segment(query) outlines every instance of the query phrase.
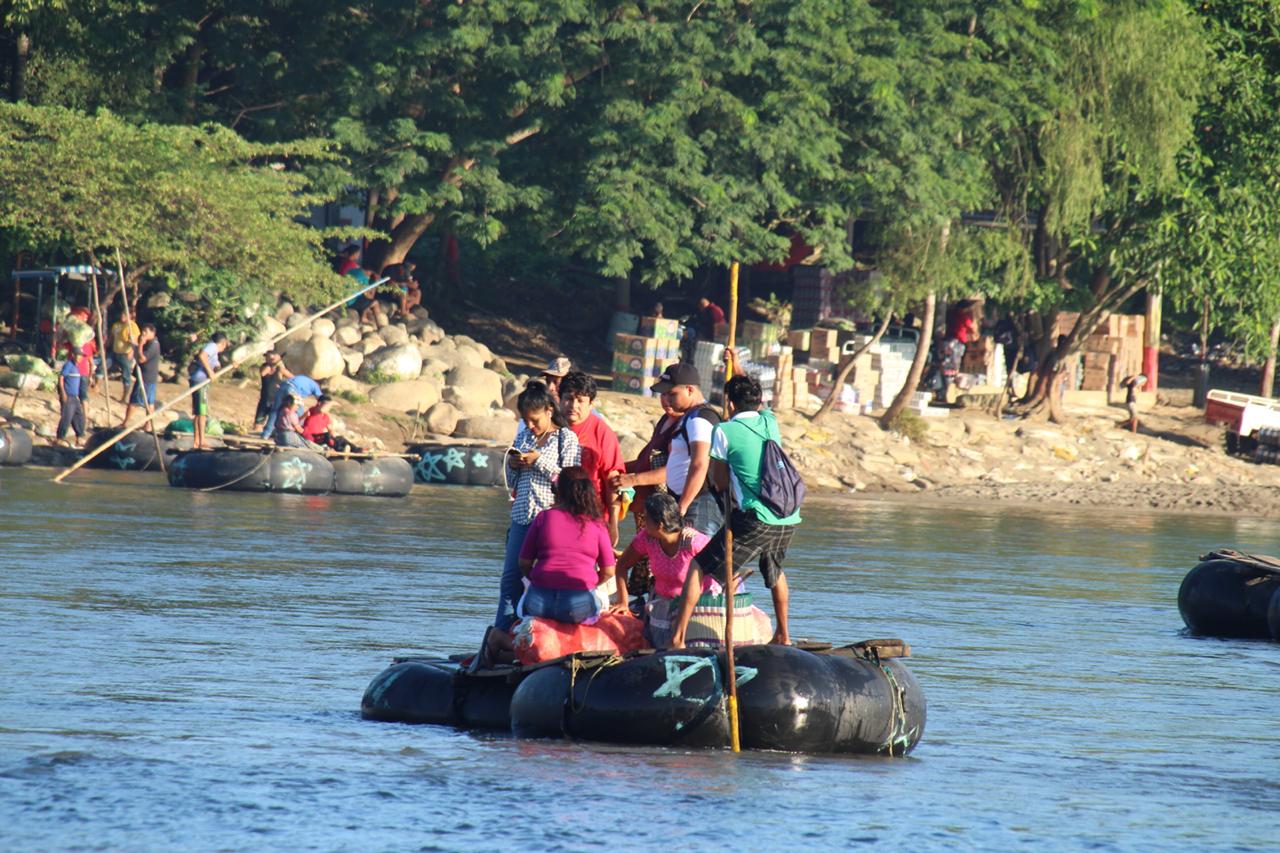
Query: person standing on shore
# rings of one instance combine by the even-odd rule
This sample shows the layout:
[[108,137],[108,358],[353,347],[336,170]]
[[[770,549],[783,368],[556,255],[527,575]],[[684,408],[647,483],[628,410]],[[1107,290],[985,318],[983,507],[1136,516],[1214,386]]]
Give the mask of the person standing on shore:
[[253,431],[261,430],[272,413],[281,382],[294,376],[285,365],[279,352],[266,352],[263,364],[260,368],[260,393],[254,416]]
[[1121,383],[1121,387],[1126,388],[1126,406],[1129,416],[1127,425],[1131,432],[1136,433],[1138,429],[1137,392],[1146,386],[1147,378],[1145,374],[1137,374],[1126,377]]
[[126,303],[125,308],[120,317],[110,328],[110,346],[112,358],[121,371],[122,381],[122,390],[121,403],[127,405],[135,380],[134,369],[135,364],[134,355],[135,347],[139,340],[140,330]]
[[141,382],[134,384],[132,393],[127,403],[121,428],[127,428],[131,416],[132,408],[136,405],[142,406],[149,414],[155,405],[161,356],[161,349],[157,337],[156,327],[152,324],[146,324],[141,328],[133,354],[133,359],[136,365],[135,372],[141,371]]
[[494,625],[502,631],[509,631],[516,620],[516,606],[523,592],[520,558],[522,546],[534,519],[554,503],[553,486],[563,469],[579,465],[581,456],[577,437],[564,420],[556,399],[542,382],[530,381],[517,399],[517,407],[523,422],[507,455],[507,475],[513,491],[499,599]]
[[[192,388],[210,379],[217,371],[220,365],[219,356],[230,345],[227,336],[220,331],[214,333],[210,341],[198,350],[195,358],[188,367],[189,383]],[[209,413],[209,390],[207,384],[193,394],[193,448],[198,450],[205,449],[204,441],[206,420]]]
[[767,475],[762,477],[762,461],[767,458],[767,443],[774,442],[781,449],[781,437],[775,416],[762,408],[762,390],[759,381],[744,375],[735,375],[726,385],[725,391],[731,420],[716,427],[712,446],[713,478],[718,485],[733,489],[733,511],[723,528],[690,563],[680,608],[672,633],[671,648],[683,648],[688,624],[701,593],[704,575],[713,577],[728,591],[731,587],[725,571],[727,549],[726,530],[732,531],[733,565],[736,574],[750,562],[758,559],[760,572],[772,595],[776,627],[772,643],[789,644],[789,589],[782,565],[800,517],[797,498],[795,509],[786,516],[779,515],[767,488]]
[[58,393],[60,404],[60,417],[55,436],[56,443],[64,443],[68,429],[74,430],[77,447],[85,431],[85,421],[80,399],[80,387],[84,381],[74,358],[68,356],[59,374],[58,383]]

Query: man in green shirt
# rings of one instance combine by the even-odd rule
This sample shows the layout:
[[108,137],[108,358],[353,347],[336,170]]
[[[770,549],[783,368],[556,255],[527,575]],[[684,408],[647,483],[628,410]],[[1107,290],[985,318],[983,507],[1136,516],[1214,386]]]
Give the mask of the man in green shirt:
[[[760,501],[760,464],[766,440],[771,439],[781,445],[781,438],[776,419],[771,412],[762,411],[762,391],[759,381],[744,375],[736,375],[725,385],[730,420],[717,426],[712,438],[710,478],[720,491],[733,487],[733,511],[726,528],[732,531],[735,576],[748,563],[758,559],[760,572],[772,595],[777,626],[772,643],[790,644],[788,621],[789,591],[782,564],[800,516],[798,511],[781,519]],[[728,588],[725,576],[726,536],[723,527],[690,565],[672,640],[672,648],[682,648],[688,623],[702,589],[702,576],[707,573]]]

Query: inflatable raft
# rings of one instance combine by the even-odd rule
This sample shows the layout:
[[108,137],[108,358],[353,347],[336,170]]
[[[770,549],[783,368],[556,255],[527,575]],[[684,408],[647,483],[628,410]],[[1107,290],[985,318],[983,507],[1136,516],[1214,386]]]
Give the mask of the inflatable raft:
[[462,445],[418,444],[410,447],[409,452],[420,457],[413,467],[416,482],[427,484],[442,484],[491,486],[504,484],[504,474],[503,470],[506,448],[487,444],[481,445]]
[[335,473],[333,465],[323,456],[313,451],[268,447],[260,450],[229,449],[195,450],[179,453],[168,465],[168,479],[171,486],[197,489],[305,494],[326,494],[334,491]]
[[31,461],[33,452],[33,443],[31,434],[21,427],[2,427],[0,431],[0,465],[13,466],[25,465]]
[[[500,667],[471,673],[453,661],[418,658],[398,659],[371,682],[362,699],[362,717],[371,720],[448,725],[460,728],[508,730],[519,737],[570,738],[617,743],[698,748],[726,747],[730,741],[725,706],[725,654],[706,649],[639,653],[626,658],[581,654],[532,667]],[[841,648],[812,644],[801,647],[762,645],[739,647],[735,652],[742,748],[796,752],[904,755],[918,744],[926,723],[926,703],[919,685],[901,661],[880,654],[888,641],[871,641]]]
[[409,494],[415,478],[413,465],[407,459],[391,456],[367,458],[341,458],[332,460],[335,477],[334,492],[338,494],[389,497],[403,497]]
[[1179,611],[1189,631],[1196,635],[1230,638],[1250,638],[1280,640],[1280,562],[1270,557],[1255,556],[1224,549],[1205,555],[1199,564],[1188,573],[1182,582],[1178,596]]
[[[189,434],[160,435],[158,441],[148,432],[139,430],[118,441],[107,450],[87,463],[89,467],[114,470],[161,471],[160,458],[165,459],[166,466],[175,453],[192,449],[193,437]],[[103,428],[92,430],[84,449],[89,452],[110,441],[119,433],[119,429]]]

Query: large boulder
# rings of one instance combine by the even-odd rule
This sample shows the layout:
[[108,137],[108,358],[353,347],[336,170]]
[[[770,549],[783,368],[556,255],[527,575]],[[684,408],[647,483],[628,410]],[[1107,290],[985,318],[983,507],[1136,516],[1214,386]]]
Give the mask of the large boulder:
[[369,394],[370,400],[378,406],[396,411],[413,413],[427,411],[440,402],[441,387],[436,383],[429,380],[415,379],[388,383],[375,386]]
[[445,334],[442,328],[432,320],[424,320],[415,333],[424,345],[433,345],[445,339]]
[[510,418],[481,415],[460,418],[454,430],[453,436],[461,438],[477,439],[505,443],[513,442],[516,432],[516,422]]
[[263,340],[269,340],[286,331],[286,328],[283,322],[271,316],[264,316],[259,323],[259,337]]
[[365,357],[363,353],[358,350],[347,348],[340,348],[344,360],[346,365],[346,373],[352,376],[356,375],[362,366]]
[[445,375],[452,369],[454,365],[440,360],[435,357],[424,357],[422,371],[423,376],[438,376],[443,386]]
[[503,401],[502,378],[497,374],[480,367],[460,365],[447,372],[445,379],[448,390],[443,398],[469,414],[487,411],[491,406],[500,406]]
[[334,340],[338,343],[345,346],[353,346],[359,343],[362,336],[358,324],[345,320],[337,325],[334,335]]
[[396,346],[408,343],[410,335],[404,326],[399,324],[385,326],[379,333],[388,346]]
[[457,356],[459,364],[484,369],[488,360],[483,352],[477,347],[468,344],[464,344],[457,347]]
[[264,341],[259,341],[242,344],[231,350],[229,362],[238,364],[260,358],[272,348]]
[[284,322],[286,328],[291,329],[304,324],[306,320],[305,315],[295,312],[288,315]]
[[337,345],[327,337],[322,335],[314,335],[298,346],[291,348],[285,357],[286,364],[293,373],[309,376],[319,381],[343,374],[346,369],[347,363]]
[[387,346],[372,353],[367,354],[360,370],[361,378],[366,380],[393,381],[415,379],[420,375],[422,367],[422,356],[413,344],[404,344],[397,346]]
[[387,346],[385,341],[378,333],[369,333],[354,347],[361,351],[366,356]]
[[296,313],[294,306],[290,303],[286,301],[281,303],[277,309],[273,319],[282,324],[292,315]]
[[425,426],[428,432],[446,436],[452,435],[462,414],[457,408],[450,403],[442,401],[432,406],[426,413]]
[[334,334],[336,327],[333,321],[325,317],[321,317],[313,321],[311,325],[311,330],[312,336],[319,336],[327,338],[331,338]]
[[321,384],[330,393],[340,393],[357,394],[368,396],[369,386],[349,377],[342,375],[337,375],[326,380]]

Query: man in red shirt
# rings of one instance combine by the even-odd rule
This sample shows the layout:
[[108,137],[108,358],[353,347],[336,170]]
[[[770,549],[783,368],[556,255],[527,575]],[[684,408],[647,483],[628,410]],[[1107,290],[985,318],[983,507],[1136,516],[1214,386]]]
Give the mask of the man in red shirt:
[[625,466],[616,434],[592,408],[597,395],[597,386],[593,379],[583,371],[569,371],[561,380],[559,388],[561,411],[578,440],[581,451],[581,465],[591,476],[597,487],[612,543],[616,544],[619,536],[618,526],[620,510],[615,491],[610,485],[610,479],[624,470]]
[[699,299],[698,304],[699,308],[697,326],[697,333],[700,340],[714,341],[715,327],[726,322],[726,317],[722,308],[704,297]]

